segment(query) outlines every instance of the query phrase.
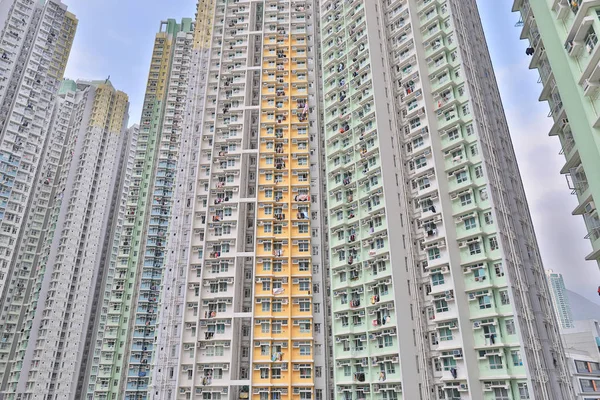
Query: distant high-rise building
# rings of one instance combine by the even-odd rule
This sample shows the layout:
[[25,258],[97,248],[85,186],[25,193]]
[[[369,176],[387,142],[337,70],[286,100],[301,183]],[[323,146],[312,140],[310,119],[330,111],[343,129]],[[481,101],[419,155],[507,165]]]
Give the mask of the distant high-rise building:
[[[132,170],[131,181],[125,204],[125,219],[118,245],[116,263],[107,275],[104,292],[98,307],[101,323],[94,335],[91,368],[87,377],[83,378],[84,389],[81,395],[94,398],[148,399],[152,374],[164,368],[158,365],[156,341],[158,318],[172,311],[162,299],[176,289],[167,284],[168,271],[174,267],[166,264],[167,244],[171,239],[169,231],[174,204],[185,200],[172,198],[176,187],[182,184],[176,178],[181,145],[188,87],[193,39],[193,24],[191,19],[182,19],[181,23],[171,20],[161,22],[160,31],[156,34]],[[174,352],[169,356],[174,359]]]
[[565,162],[560,172],[566,176],[569,187],[578,200],[578,206],[573,210],[573,214],[583,216],[588,232],[587,238],[592,242],[592,252],[586,256],[587,260],[600,260],[600,219],[595,202],[600,200],[600,180],[597,173],[600,162],[599,140],[600,128],[600,55],[598,43],[600,5],[594,0],[513,0],[513,11],[520,11],[521,39],[529,39],[530,47],[526,50],[531,57],[529,68],[538,68],[543,89],[539,100],[548,102],[554,123],[548,135],[559,137]]
[[6,290],[6,283],[20,272],[11,270],[9,266],[20,264],[22,260],[15,261],[15,247],[24,227],[25,214],[40,162],[47,140],[48,126],[52,112],[54,99],[62,79],[78,21],[60,0],[35,1],[29,0],[5,0],[0,5],[0,21],[2,30],[0,34],[0,255],[0,292],[2,300],[12,295]]
[[567,292],[562,275],[551,270],[546,270],[545,272],[547,278],[554,310],[557,316],[561,328],[564,329],[574,328],[573,317]]
[[106,263],[117,254],[110,240],[123,217],[111,211],[119,206],[121,184],[130,136],[126,127],[128,119],[128,95],[114,89],[109,81],[77,82],[65,80],[54,102],[45,151],[40,158],[40,169],[33,184],[31,201],[24,213],[27,221],[26,227],[15,245],[17,255],[11,264],[12,278],[6,285],[8,295],[2,299],[1,319],[2,349],[2,392],[10,399],[22,398],[39,399],[45,398],[75,399],[80,369],[89,361],[84,357],[89,324],[95,322],[93,306],[98,280],[102,281]]

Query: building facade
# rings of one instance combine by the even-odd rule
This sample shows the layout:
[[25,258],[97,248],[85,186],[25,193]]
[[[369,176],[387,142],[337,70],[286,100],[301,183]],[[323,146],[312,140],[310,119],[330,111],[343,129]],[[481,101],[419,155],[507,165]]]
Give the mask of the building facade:
[[579,320],[574,322],[572,328],[562,330],[561,335],[564,344],[569,366],[569,371],[573,384],[577,400],[593,400],[600,399],[600,323],[596,320]]
[[52,105],[62,78],[78,21],[59,0],[49,0],[45,2],[35,2],[27,0],[3,1],[0,6],[2,27],[0,35],[0,239],[0,292],[3,300],[11,295],[6,290],[6,284],[19,271],[13,271],[9,268],[15,255],[15,246],[23,227],[24,216],[47,137],[48,125],[52,111]]
[[334,346],[335,398],[419,399],[570,399],[572,392],[563,350],[519,173],[475,1],[438,0],[408,1],[321,1],[321,43],[323,79],[329,245]]
[[[3,374],[3,391],[7,398],[48,398],[75,399],[80,369],[85,369],[86,360],[82,356],[91,319],[94,289],[98,279],[102,280],[103,265],[114,251],[110,242],[116,222],[111,211],[119,198],[123,153],[127,147],[128,95],[114,89],[108,81],[86,82],[65,80],[54,103],[52,117],[48,129],[48,143],[41,158],[41,168],[33,187],[32,201],[25,213],[29,223],[16,246],[18,256],[10,269],[20,272],[7,285],[7,291],[13,295],[4,299],[2,335],[7,345]],[[34,222],[39,223],[42,233],[34,228]]]
[[568,329],[574,327],[573,317],[567,291],[564,282],[562,274],[549,270],[545,270],[546,276],[550,290],[550,293],[554,310],[556,314],[560,325],[560,329]]
[[600,195],[600,179],[597,166],[600,159],[600,154],[597,149],[597,135],[600,128],[599,100],[600,76],[598,44],[598,34],[600,27],[598,16],[600,5],[596,1],[584,0],[546,2],[542,0],[514,0],[513,11],[520,11],[521,38],[529,40],[530,46],[528,50],[532,56],[529,68],[538,68],[543,89],[539,100],[548,102],[554,123],[549,133],[552,136],[558,136],[562,147],[561,153],[565,156],[565,163],[560,172],[566,176],[569,188],[578,200],[578,206],[573,210],[573,214],[583,216],[588,232],[586,237],[592,243],[592,252],[586,256],[587,260],[598,260],[600,256],[600,220],[595,204]]
[[48,233],[25,229],[36,245],[7,243],[32,263],[18,268],[5,264],[12,273],[4,298],[0,353],[3,387],[9,398],[163,399],[346,400],[460,400],[571,399],[575,396],[503,110],[474,0],[245,0],[198,0],[196,19],[164,20],[156,34],[139,129],[125,130],[126,100],[106,82],[64,83],[52,123],[31,199],[41,206],[22,214]]
[[600,399],[600,360],[594,358],[583,352],[571,351],[567,350],[567,356],[569,367],[576,396],[575,399],[580,400],[596,400]]
[[327,360],[328,354],[326,256],[325,246],[319,112],[317,34],[317,9],[314,1],[247,1],[246,2],[200,1],[198,7],[195,44],[201,47],[202,92],[196,94],[200,106],[190,127],[201,134],[192,154],[197,174],[188,197],[192,223],[188,238],[189,252],[183,270],[185,276],[182,332],[177,350],[176,398],[327,399],[329,373]]

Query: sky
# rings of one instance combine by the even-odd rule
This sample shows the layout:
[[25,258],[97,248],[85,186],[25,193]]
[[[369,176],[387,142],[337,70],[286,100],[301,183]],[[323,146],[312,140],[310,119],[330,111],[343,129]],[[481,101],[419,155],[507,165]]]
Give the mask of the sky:
[[[479,7],[506,113],[545,268],[562,273],[568,288],[593,301],[600,303],[596,291],[600,281],[600,272],[596,263],[583,260],[591,250],[591,244],[584,238],[586,232],[582,217],[570,215],[578,203],[567,186],[565,178],[558,173],[565,159],[559,153],[561,148],[558,138],[547,136],[552,123],[547,103],[537,102],[542,88],[537,71],[528,69],[529,58],[524,54],[528,42],[519,40],[520,28],[515,27],[519,15],[510,11],[512,1],[478,0]],[[196,0],[63,0],[80,21],[65,77],[73,79],[106,79],[109,75],[115,87],[126,92],[130,99],[130,125],[139,122],[154,36],[159,27],[160,21],[169,18],[194,17]]]

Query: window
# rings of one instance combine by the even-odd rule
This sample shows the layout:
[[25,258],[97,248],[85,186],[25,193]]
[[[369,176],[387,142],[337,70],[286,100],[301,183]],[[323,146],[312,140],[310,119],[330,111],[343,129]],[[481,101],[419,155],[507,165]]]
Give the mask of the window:
[[270,355],[270,346],[268,345],[262,345],[260,346],[261,350],[261,355]]
[[431,260],[438,259],[441,257],[440,252],[441,251],[437,248],[431,248],[433,249],[428,249],[428,259]]
[[270,289],[271,282],[269,281],[263,281],[262,284],[262,290],[265,291],[269,291]]
[[470,193],[466,193],[468,194],[461,195],[459,198],[461,203],[461,206],[465,206],[471,204],[472,202],[472,197]]
[[267,312],[270,311],[270,302],[267,300],[266,302],[264,298],[261,304],[261,308],[263,312]]
[[310,310],[310,301],[303,300],[299,302],[299,308],[301,312],[309,312]]
[[433,287],[434,286],[444,284],[444,278],[443,274],[439,273],[434,273],[431,277]]
[[270,331],[274,334],[278,334],[282,333],[282,322],[278,321],[272,323],[272,331]]
[[389,347],[393,346],[393,339],[390,335],[384,337],[384,347]]
[[308,367],[300,367],[300,378],[303,379],[310,379],[311,377],[311,370],[310,366]]
[[497,238],[494,236],[495,237],[490,237],[489,240],[490,250],[497,250],[499,247]]
[[471,155],[472,156],[474,157],[478,155],[478,146],[477,144],[474,144],[470,147]]
[[466,104],[462,106],[462,112],[464,116],[466,116],[470,114],[470,109],[468,104]]
[[272,368],[271,371],[271,375],[272,379],[281,379],[281,368]]
[[504,305],[509,305],[510,303],[510,299],[509,295],[508,290],[503,290],[499,292],[499,295],[501,300],[501,304]]
[[448,304],[446,300],[444,299],[439,299],[434,302],[436,312],[444,312],[448,311]]
[[493,223],[493,216],[491,211],[487,212],[486,211],[483,215],[485,223],[488,225],[494,224]]
[[448,137],[449,141],[452,141],[458,139],[460,135],[457,129],[455,129],[448,133]]
[[593,28],[594,27],[590,27],[589,31],[588,31],[584,40],[585,42],[586,48],[589,54],[591,54],[596,46],[598,42],[598,39]]
[[300,261],[298,265],[298,270],[301,271],[306,272],[304,271],[309,271],[309,262],[307,261]]
[[344,376],[349,377],[350,377],[352,373],[351,371],[351,367],[348,365],[344,365],[343,368]]
[[576,366],[577,372],[582,373],[596,373],[600,372],[600,364],[596,362],[591,362],[585,361],[575,360],[575,364]]
[[521,357],[520,350],[511,350],[511,357],[513,365],[514,366],[523,366],[523,362]]
[[481,165],[479,165],[474,168],[474,171],[476,178],[482,178],[483,176],[483,169]]
[[521,400],[529,400],[530,398],[527,383],[518,383],[518,387],[519,397]]
[[479,243],[472,243],[468,245],[470,255],[474,255],[479,254],[482,252],[481,249],[481,247]]
[[491,308],[491,300],[490,296],[486,295],[485,295],[478,297],[479,308],[482,309],[487,309]]
[[465,229],[468,230],[476,228],[477,225],[474,217],[470,217],[466,219],[465,218],[464,223]]
[[480,189],[479,193],[480,197],[481,200],[484,201],[488,199],[488,197],[487,188],[482,188],[484,189]]
[[442,341],[449,341],[453,339],[452,332],[450,328],[444,327],[439,330],[439,340]]
[[507,335],[515,335],[516,333],[516,329],[515,324],[513,319],[506,319],[505,322],[506,331]]
[[[488,357],[489,363],[489,367],[494,370],[497,369],[502,369],[503,367],[502,362],[502,358],[498,355],[492,355]],[[508,400],[508,397],[505,398]]]
[[460,172],[455,174],[456,179],[457,183],[462,183],[468,180],[467,172],[466,171],[462,171]]
[[309,250],[309,244],[305,242],[300,242],[298,246],[299,252],[308,252]]
[[299,348],[299,352],[301,356],[307,356],[311,355],[311,346],[309,345],[300,345]]
[[580,383],[582,391],[585,392],[596,392],[598,387],[600,387],[600,380],[584,379],[580,379]]
[[494,400],[510,400],[508,392],[508,390],[504,388],[494,388]]

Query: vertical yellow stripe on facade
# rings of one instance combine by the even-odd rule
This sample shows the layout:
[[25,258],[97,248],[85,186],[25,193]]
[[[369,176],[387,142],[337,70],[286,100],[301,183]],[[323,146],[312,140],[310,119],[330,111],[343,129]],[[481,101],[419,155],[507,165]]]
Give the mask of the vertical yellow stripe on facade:
[[156,93],[156,100],[163,99],[167,89],[168,83],[167,78],[169,75],[171,61],[170,56],[172,41],[166,32],[161,32],[156,35],[156,41],[152,56],[152,61],[153,67],[158,61],[159,65],[159,69],[158,73],[154,78],[152,70],[150,73],[151,78],[148,82],[147,93]]
[[257,241],[255,271],[255,293],[252,378],[253,398],[259,400],[261,392],[279,390],[283,399],[300,399],[299,390],[314,392],[314,351],[311,265],[310,186],[307,91],[306,51],[299,53],[297,48],[305,46],[305,41],[297,41],[298,37],[281,32],[266,35],[263,50],[263,84],[261,88],[261,129],[259,153],[259,176]]
[[215,0],[200,0],[197,5],[195,28],[194,33],[194,49],[206,49],[210,48],[213,28],[212,24],[215,5]]
[[92,115],[90,119],[90,126],[104,128],[106,124],[110,114],[111,103],[114,90],[111,85],[105,84],[99,84],[96,89],[93,107]]
[[114,98],[113,108],[109,125],[109,132],[116,133],[120,133],[123,126],[123,120],[127,111],[128,97],[125,93],[121,91],[117,91]]
[[51,71],[50,75],[57,80],[63,80],[64,74],[69,57],[78,23],[78,21],[74,14],[67,12],[65,14],[65,23],[61,25],[61,30],[55,38],[56,42],[53,63],[56,67],[53,74]]

